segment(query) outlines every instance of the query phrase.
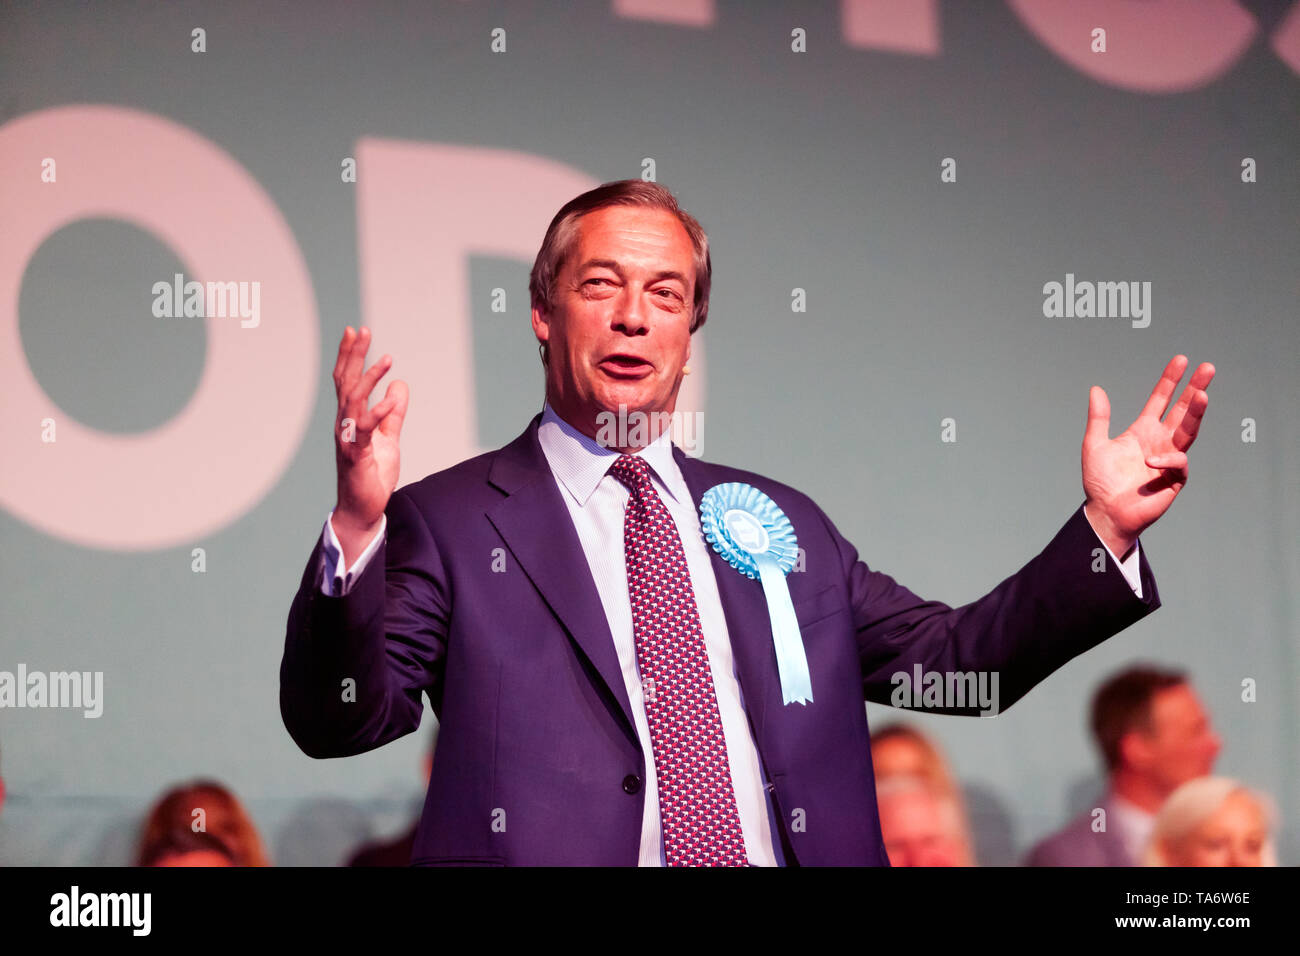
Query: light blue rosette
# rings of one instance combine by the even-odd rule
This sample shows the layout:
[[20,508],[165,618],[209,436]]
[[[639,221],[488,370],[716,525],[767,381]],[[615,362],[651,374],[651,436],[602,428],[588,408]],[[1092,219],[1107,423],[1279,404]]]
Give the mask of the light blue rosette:
[[794,567],[798,552],[796,536],[788,518],[769,497],[749,484],[732,482],[716,485],[704,493],[700,505],[702,531],[714,549],[737,571],[761,582],[768,608],[784,703],[810,703],[813,699],[809,670],[804,647],[785,576]]

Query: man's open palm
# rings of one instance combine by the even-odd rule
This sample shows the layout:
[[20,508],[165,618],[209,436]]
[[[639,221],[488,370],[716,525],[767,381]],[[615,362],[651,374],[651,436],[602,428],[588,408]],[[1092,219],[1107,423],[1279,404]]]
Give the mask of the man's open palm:
[[1187,356],[1177,355],[1169,362],[1137,419],[1120,436],[1109,438],[1110,405],[1105,391],[1096,385],[1090,390],[1088,419],[1082,446],[1082,473],[1087,512],[1102,538],[1120,556],[1138,536],[1167,510],[1188,479],[1188,449],[1192,446],[1208,404],[1207,388],[1216,373],[1213,364],[1201,363],[1176,403],[1169,409],[1169,403],[1188,364]]
[[365,355],[370,342],[370,331],[364,327],[358,333],[348,326],[341,341],[334,374],[338,404],[335,426],[338,502],[335,510],[336,532],[340,523],[360,528],[368,527],[378,522],[398,481],[400,466],[399,436],[408,401],[408,385],[399,380],[390,383],[384,398],[373,407],[369,407],[369,395],[392,364],[391,356],[385,355],[368,370],[364,369]]

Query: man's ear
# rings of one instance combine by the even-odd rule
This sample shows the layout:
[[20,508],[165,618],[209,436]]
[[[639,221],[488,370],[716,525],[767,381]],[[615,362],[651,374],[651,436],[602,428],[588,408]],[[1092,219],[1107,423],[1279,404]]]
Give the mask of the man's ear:
[[1136,730],[1131,730],[1124,734],[1119,743],[1119,749],[1122,762],[1128,767],[1140,770],[1144,770],[1150,766],[1151,750],[1146,735]]
[[549,331],[550,319],[549,315],[535,306],[531,311],[531,324],[539,343],[549,341],[550,329]]

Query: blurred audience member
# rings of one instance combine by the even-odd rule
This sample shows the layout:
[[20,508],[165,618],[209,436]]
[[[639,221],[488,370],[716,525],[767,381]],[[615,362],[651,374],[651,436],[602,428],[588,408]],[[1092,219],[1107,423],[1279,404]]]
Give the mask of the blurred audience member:
[[1131,667],[1111,677],[1097,691],[1092,702],[1091,729],[1108,773],[1108,788],[1101,802],[1034,847],[1025,863],[1032,866],[1137,866],[1162,804],[1182,783],[1210,774],[1221,744],[1200,701],[1184,673],[1142,665]]
[[1185,783],[1175,790],[1159,811],[1143,859],[1147,866],[1190,866],[1223,867],[1277,866],[1272,834],[1277,822],[1272,801],[1232,779],[1220,777],[1203,777]]
[[[405,867],[410,865],[419,821],[418,815],[408,830],[392,841],[376,841],[365,844],[356,851],[346,865],[350,867]],[[425,755],[422,762],[424,784],[426,789],[431,775],[433,751],[431,748]]]
[[233,794],[215,781],[201,780],[170,790],[155,804],[144,825],[138,859],[142,861],[154,853],[154,847],[176,831],[207,832],[228,847],[236,866],[269,866],[260,836],[245,810]]
[[952,867],[966,865],[966,850],[959,837],[958,808],[952,796],[936,790],[922,777],[894,775],[883,781],[877,779],[877,799],[884,842],[892,867]]
[[940,811],[939,815],[946,828],[942,834],[944,847],[956,847],[956,862],[943,864],[936,863],[911,865],[975,866],[972,840],[961,791],[939,747],[925,735],[911,726],[893,722],[881,728],[871,736],[871,757],[877,785],[877,798],[879,804],[882,782],[897,777],[915,778],[922,781],[933,796]]
[[350,867],[406,867],[410,865],[413,852],[415,838],[418,827],[418,819],[403,834],[391,841],[377,841],[366,843],[355,852],[346,865]]
[[220,839],[209,833],[192,831],[188,826],[169,830],[162,834],[144,850],[138,864],[144,867],[232,867],[237,865],[234,854]]

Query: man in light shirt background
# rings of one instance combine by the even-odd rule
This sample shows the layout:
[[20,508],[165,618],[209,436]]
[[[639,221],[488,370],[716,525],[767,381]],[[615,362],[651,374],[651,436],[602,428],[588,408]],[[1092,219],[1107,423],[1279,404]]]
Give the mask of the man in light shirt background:
[[1060,831],[1035,845],[1025,863],[1032,866],[1140,866],[1157,814],[1167,797],[1186,781],[1211,774],[1221,746],[1208,714],[1184,673],[1139,664],[1113,675],[1096,690],[1091,707],[1091,730],[1107,771],[1107,788],[1103,799]]

